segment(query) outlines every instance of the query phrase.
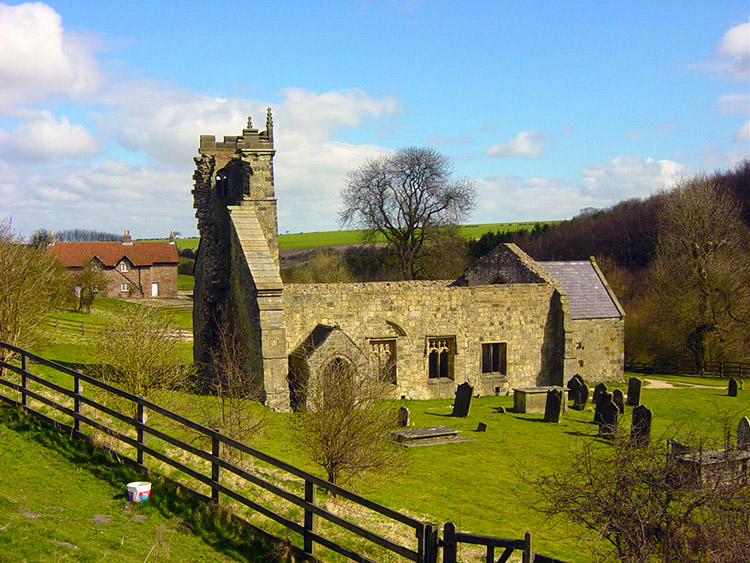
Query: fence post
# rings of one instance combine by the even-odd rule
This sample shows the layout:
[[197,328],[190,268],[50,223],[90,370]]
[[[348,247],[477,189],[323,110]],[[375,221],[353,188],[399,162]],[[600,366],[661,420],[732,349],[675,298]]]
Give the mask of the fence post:
[[437,563],[439,537],[439,529],[437,524],[425,522],[416,530],[418,541],[418,563]]
[[138,424],[137,429],[137,440],[138,444],[137,453],[137,463],[142,466],[145,465],[145,457],[143,447],[146,443],[145,433],[142,426],[145,424],[147,418],[145,408],[143,404],[139,402],[137,408],[137,420]]
[[[313,555],[314,549],[313,539],[311,535],[314,531],[314,513],[306,508],[304,516],[304,552],[307,554]],[[305,501],[312,504],[315,504],[315,485],[312,481],[305,479]]]
[[447,522],[444,526],[443,537],[443,563],[457,563],[456,524],[451,522]]
[[526,532],[524,540],[525,544],[524,551],[522,557],[522,563],[533,563],[534,555],[532,549],[532,536],[530,532]]
[[[81,394],[81,388],[82,388],[79,376],[74,376],[74,391],[75,395],[74,402],[74,411],[77,415],[81,413],[81,402],[79,398]],[[80,421],[78,417],[74,417],[74,429],[76,432],[80,432]]]
[[[222,443],[220,439],[220,429],[213,429],[212,440],[212,455],[216,458],[221,458],[222,452]],[[217,486],[220,482],[220,465],[214,460],[212,460],[212,470],[211,479]],[[212,484],[211,498],[214,503],[219,504],[220,500],[220,493],[218,488]]]
[[21,378],[21,385],[22,389],[21,394],[21,402],[24,407],[27,405],[27,400],[26,391],[28,387],[26,375],[25,375],[27,367],[27,357],[23,352],[21,355],[21,367],[22,371]]

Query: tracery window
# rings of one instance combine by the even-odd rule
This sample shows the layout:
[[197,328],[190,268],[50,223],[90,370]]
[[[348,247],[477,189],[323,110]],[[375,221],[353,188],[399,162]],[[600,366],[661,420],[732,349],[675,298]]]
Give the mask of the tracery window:
[[389,383],[396,384],[397,378],[397,373],[396,338],[388,339],[375,339],[370,341],[371,352],[370,355],[371,367],[374,373],[382,380]]
[[427,342],[428,364],[428,378],[435,379],[443,378],[454,379],[455,336],[444,336],[442,337],[429,337]]

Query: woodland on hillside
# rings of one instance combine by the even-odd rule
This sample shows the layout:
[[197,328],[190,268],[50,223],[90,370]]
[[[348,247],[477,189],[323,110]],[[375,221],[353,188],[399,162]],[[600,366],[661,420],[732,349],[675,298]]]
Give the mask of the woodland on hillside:
[[[488,232],[477,240],[465,241],[455,230],[427,249],[423,258],[423,278],[428,279],[455,279],[468,265],[500,243],[513,242],[536,260],[586,260],[595,257],[626,311],[626,360],[647,361],[654,359],[691,365],[700,372],[708,361],[750,361],[750,161],[746,160],[729,171],[683,179],[674,187],[647,198],[623,201],[607,209],[586,209],[571,220],[507,232]],[[283,281],[292,283],[384,281],[402,279],[397,258],[388,248],[372,245],[355,246],[344,249],[326,248],[310,251],[299,264],[282,269]]]

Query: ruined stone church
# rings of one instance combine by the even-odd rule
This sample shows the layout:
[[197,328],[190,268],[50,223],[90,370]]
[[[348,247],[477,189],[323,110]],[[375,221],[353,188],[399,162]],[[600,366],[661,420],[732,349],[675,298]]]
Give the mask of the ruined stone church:
[[501,245],[454,280],[315,284],[283,284],[280,276],[277,217],[273,162],[275,152],[272,116],[269,108],[264,131],[253,127],[250,119],[240,136],[225,136],[221,142],[212,135],[201,135],[193,193],[200,240],[195,266],[194,319],[194,357],[197,362],[208,362],[224,327],[231,327],[232,335],[249,351],[246,368],[248,375],[262,385],[265,403],[275,410],[287,410],[305,402],[300,390],[336,365],[346,365],[360,373],[387,381],[395,398],[420,399],[453,397],[457,385],[467,381],[478,395],[506,394],[514,387],[561,385],[576,373],[593,382],[619,380],[623,373],[624,341],[624,312],[594,260],[570,262],[536,262],[513,244]]

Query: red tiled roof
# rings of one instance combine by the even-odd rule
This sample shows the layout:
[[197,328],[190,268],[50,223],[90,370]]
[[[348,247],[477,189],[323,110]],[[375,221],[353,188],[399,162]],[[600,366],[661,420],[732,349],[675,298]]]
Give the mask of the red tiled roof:
[[55,255],[62,264],[67,267],[82,267],[89,258],[96,257],[107,267],[115,267],[125,256],[134,267],[145,266],[151,266],[158,263],[162,264],[179,263],[179,257],[176,245],[167,242],[146,241],[127,244],[120,242],[72,242],[56,243],[48,247],[48,251]]

